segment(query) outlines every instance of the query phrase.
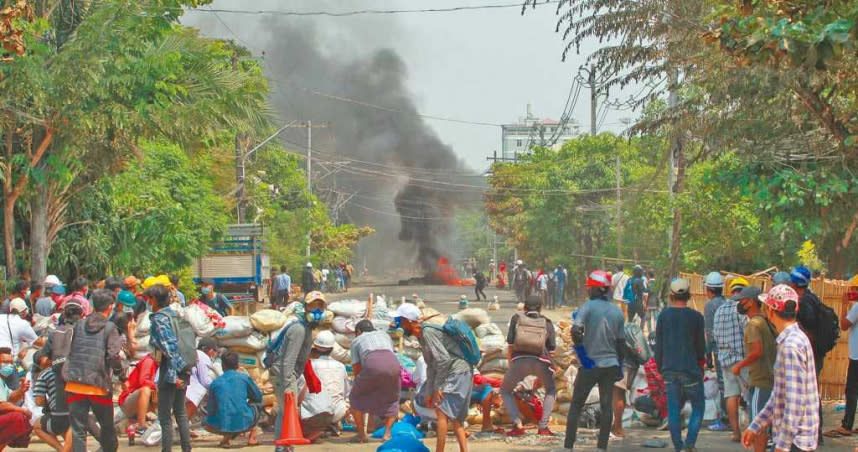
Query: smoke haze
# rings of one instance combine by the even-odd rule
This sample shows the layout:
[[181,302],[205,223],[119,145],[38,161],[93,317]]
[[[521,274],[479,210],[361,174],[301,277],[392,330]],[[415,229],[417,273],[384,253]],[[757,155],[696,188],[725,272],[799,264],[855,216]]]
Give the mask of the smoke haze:
[[[417,107],[405,86],[408,74],[402,59],[383,44],[403,35],[393,18],[366,17],[360,20],[338,21],[302,17],[219,15],[197,13],[188,15],[185,23],[199,28],[209,36],[222,20],[229,28],[254,29],[253,39],[238,41],[258,54],[265,52],[263,65],[272,90],[271,103],[283,121],[297,120],[331,124],[330,128],[313,130],[314,169],[322,166],[315,188],[343,197],[352,196],[340,218],[358,225],[370,225],[377,232],[360,244],[358,252],[373,273],[394,268],[401,274],[409,268],[427,273],[434,271],[438,257],[454,252],[448,241],[451,221],[456,206],[479,194],[440,182],[461,184],[468,171],[454,153],[417,114]],[[336,10],[335,2],[313,1],[289,2],[289,9]],[[284,134],[287,147],[304,151],[306,131],[298,129]],[[317,95],[315,91],[384,107],[387,111]],[[248,2],[218,1],[214,8],[247,9]],[[253,2],[253,9],[277,9],[277,2]],[[340,169],[333,175],[324,176],[325,170]]]

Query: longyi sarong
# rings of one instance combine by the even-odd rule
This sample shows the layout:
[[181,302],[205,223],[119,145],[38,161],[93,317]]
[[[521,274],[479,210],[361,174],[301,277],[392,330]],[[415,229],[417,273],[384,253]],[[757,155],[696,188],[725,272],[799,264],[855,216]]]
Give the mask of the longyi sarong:
[[400,383],[400,364],[394,353],[388,350],[377,350],[369,353],[360,367],[360,372],[356,378],[350,394],[350,405],[352,409],[369,413],[376,416],[385,417],[396,416],[399,411]]

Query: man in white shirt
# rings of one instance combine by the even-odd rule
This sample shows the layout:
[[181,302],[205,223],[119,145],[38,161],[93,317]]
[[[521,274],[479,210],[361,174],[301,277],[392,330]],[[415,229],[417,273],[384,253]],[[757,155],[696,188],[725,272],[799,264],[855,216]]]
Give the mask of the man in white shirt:
[[623,292],[627,283],[629,279],[628,275],[623,272],[624,268],[623,264],[618,264],[617,269],[612,278],[611,282],[611,286],[613,290],[613,297],[612,297],[614,301],[623,302]]
[[314,394],[306,390],[306,384],[302,390],[303,398],[300,409],[302,429],[306,438],[312,441],[324,434],[326,430],[343,419],[348,409],[347,396],[350,390],[350,383],[346,369],[344,365],[330,357],[335,341],[333,333],[329,331],[320,331],[314,341],[311,356],[311,366],[321,382],[322,389],[320,393]]
[[15,298],[10,301],[10,314],[0,314],[0,348],[8,348],[12,349],[13,355],[17,355],[20,350],[22,345],[26,344],[28,345],[36,343],[38,337],[29,322],[22,317],[28,315],[28,309],[26,304],[22,298]]

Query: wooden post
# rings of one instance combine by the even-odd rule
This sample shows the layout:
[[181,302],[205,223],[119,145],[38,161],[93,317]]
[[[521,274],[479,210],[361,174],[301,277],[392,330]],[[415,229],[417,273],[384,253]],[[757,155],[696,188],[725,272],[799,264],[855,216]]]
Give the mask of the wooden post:
[[366,319],[371,319],[372,317],[373,305],[374,297],[373,293],[369,293],[369,298],[367,304]]

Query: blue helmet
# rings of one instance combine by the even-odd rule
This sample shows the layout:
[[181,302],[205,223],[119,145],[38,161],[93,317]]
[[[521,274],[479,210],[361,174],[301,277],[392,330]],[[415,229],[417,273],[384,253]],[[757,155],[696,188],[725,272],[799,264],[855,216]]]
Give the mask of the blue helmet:
[[810,271],[807,267],[803,266],[796,266],[790,273],[790,279],[796,286],[801,287],[807,287],[810,283],[812,276]]

